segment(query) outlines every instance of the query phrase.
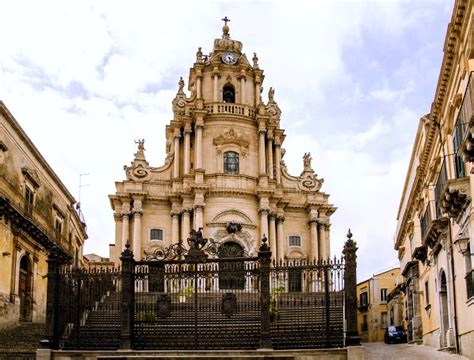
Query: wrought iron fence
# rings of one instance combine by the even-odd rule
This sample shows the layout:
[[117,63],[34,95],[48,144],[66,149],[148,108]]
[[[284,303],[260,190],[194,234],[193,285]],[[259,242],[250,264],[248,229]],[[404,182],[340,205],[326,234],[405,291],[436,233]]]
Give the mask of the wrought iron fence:
[[45,347],[74,349],[106,349],[133,348],[139,350],[154,349],[242,349],[273,348],[277,349],[339,347],[359,343],[356,320],[355,242],[349,238],[344,249],[344,258],[325,261],[293,261],[272,263],[270,250],[264,238],[257,257],[251,257],[230,247],[221,247],[203,238],[200,231],[194,231],[191,238],[189,251],[180,242],[144,261],[135,261],[128,245],[122,254],[122,269],[91,270],[59,269],[59,263],[53,258],[49,259],[47,320]]

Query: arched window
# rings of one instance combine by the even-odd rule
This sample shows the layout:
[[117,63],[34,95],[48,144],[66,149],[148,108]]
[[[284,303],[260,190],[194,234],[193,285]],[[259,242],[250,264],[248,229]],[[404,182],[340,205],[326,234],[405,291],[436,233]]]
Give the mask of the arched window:
[[239,154],[233,151],[229,151],[224,153],[224,173],[231,174],[238,174],[239,172]]
[[223,102],[230,103],[235,103],[235,91],[233,86],[231,85],[225,85],[223,89]]

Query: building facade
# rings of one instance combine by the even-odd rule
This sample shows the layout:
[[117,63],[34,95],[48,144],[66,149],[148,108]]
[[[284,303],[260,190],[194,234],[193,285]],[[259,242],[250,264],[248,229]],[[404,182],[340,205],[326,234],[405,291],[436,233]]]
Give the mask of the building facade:
[[82,250],[84,242],[87,238],[85,223],[78,209],[74,208],[75,200],[39,152],[4,104],[0,101],[0,269],[0,327],[10,326],[20,321],[44,322],[46,308],[47,272],[47,253],[53,249],[65,260],[78,266],[82,265]]
[[421,118],[417,131],[397,217],[398,224],[395,236],[395,248],[398,252],[404,283],[405,308],[409,342],[420,342],[438,348],[455,351],[474,359],[474,299],[473,284],[474,212],[472,207],[474,146],[472,134],[473,127],[474,81],[472,74],[474,67],[474,46],[473,1],[456,0],[444,45],[444,54],[434,100],[429,114]]
[[264,103],[261,96],[264,76],[256,54],[249,60],[242,50],[242,43],[229,37],[229,27],[225,24],[222,37],[215,40],[211,55],[206,55],[198,48],[195,62],[190,70],[188,84],[189,96],[184,93],[184,80],[180,79],[178,93],[172,102],[173,118],[166,127],[166,160],[162,167],[151,167],[145,157],[144,140],[137,141],[138,149],[131,164],[125,167],[126,180],[116,182],[116,193],[109,196],[115,219],[115,243],[110,249],[110,259],[117,263],[126,243],[130,243],[136,260],[141,259],[182,240],[185,246],[191,230],[203,229],[204,235],[241,253],[256,255],[263,235],[268,237],[274,259],[327,259],[330,253],[329,238],[330,217],[336,208],[327,202],[329,196],[320,190],[324,180],[318,178],[311,166],[311,157],[308,152],[303,159],[303,170],[299,176],[290,176],[283,160],[285,134],[280,125],[281,112],[276,102],[272,87],[268,92],[268,101]]
[[385,328],[391,325],[402,325],[397,321],[399,320],[394,311],[392,312],[388,305],[388,295],[395,288],[400,275],[400,268],[394,268],[374,275],[370,278],[357,284],[357,291],[358,305],[357,320],[359,332],[362,341],[367,342],[376,342],[384,340],[384,336]]

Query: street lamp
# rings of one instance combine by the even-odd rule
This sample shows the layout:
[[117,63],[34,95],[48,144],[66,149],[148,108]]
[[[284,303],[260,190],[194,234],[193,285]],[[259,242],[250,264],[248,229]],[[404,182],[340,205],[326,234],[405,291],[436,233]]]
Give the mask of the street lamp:
[[469,251],[469,242],[470,238],[468,237],[460,237],[462,238],[457,238],[454,242],[455,245],[458,252],[464,255]]

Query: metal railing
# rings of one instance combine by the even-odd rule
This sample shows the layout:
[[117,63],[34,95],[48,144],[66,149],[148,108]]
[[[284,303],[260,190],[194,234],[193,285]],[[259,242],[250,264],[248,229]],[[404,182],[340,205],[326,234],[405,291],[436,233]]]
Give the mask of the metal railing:
[[431,207],[430,204],[432,203],[428,203],[422,216],[420,220],[422,242],[428,232],[429,227],[432,221],[431,211]]

